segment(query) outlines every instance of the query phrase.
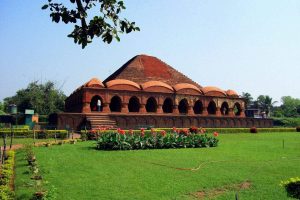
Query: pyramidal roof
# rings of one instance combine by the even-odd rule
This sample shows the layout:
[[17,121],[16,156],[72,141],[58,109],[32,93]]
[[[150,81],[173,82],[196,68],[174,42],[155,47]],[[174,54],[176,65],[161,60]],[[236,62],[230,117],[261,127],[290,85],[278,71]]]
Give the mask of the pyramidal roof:
[[142,84],[149,81],[161,81],[170,85],[173,86],[180,83],[188,83],[196,86],[202,88],[201,86],[186,76],[159,59],[155,57],[146,55],[137,55],[131,59],[106,79],[105,78],[104,83],[116,79],[126,79],[137,83]]

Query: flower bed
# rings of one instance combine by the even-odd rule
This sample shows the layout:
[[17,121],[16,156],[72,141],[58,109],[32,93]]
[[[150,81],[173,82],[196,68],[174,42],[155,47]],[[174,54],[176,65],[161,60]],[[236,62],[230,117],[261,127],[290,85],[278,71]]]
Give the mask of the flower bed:
[[187,129],[180,129],[179,131],[173,128],[173,131],[168,133],[164,130],[158,132],[153,129],[146,133],[144,129],[141,129],[139,133],[137,133],[132,130],[127,131],[119,129],[117,131],[113,131],[102,133],[98,132],[97,145],[97,150],[122,150],[145,149],[153,149],[176,148],[193,148],[216,147],[219,141],[217,138],[218,134],[216,131],[212,136],[208,136],[204,131],[200,132],[192,132]]

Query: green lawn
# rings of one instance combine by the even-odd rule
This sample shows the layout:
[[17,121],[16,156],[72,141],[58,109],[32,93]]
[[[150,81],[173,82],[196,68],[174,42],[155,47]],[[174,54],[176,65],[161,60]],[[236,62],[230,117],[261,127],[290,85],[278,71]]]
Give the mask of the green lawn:
[[[203,197],[214,199],[234,199],[237,191],[240,200],[275,199],[288,199],[283,188],[279,186],[280,181],[293,177],[300,176],[300,133],[262,133],[260,134],[219,134],[220,143],[218,148],[184,149],[143,150],[125,151],[99,151],[94,149],[96,142],[83,142],[72,145],[68,144],[61,146],[43,147],[35,148],[38,163],[42,172],[44,179],[48,182],[47,187],[55,186],[59,199],[69,200],[96,199],[152,199],[203,199]],[[29,176],[26,172],[28,168],[24,159],[24,152],[18,150],[16,158],[16,191],[17,199],[28,199],[33,192],[28,183]],[[198,168],[192,171],[186,168]],[[285,148],[283,148],[283,138],[285,143]]]

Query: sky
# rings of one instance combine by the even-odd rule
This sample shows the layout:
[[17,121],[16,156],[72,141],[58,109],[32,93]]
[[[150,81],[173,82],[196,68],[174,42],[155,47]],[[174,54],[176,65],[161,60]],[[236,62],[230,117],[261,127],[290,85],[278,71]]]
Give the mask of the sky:
[[[4,98],[15,94],[17,90],[27,87],[28,83],[35,81],[45,82],[49,80],[53,82],[68,95],[78,87],[94,77],[103,80],[120,67],[128,60],[136,55],[145,54],[157,57],[203,86],[216,86],[224,90],[233,89],[239,93],[248,92],[255,98],[259,95],[268,95],[278,102],[282,96],[291,96],[295,98],[300,98],[300,0],[294,0],[166,0],[124,0],[127,9],[121,15],[131,21],[135,21],[142,31],[121,35],[121,41],[108,44],[103,43],[101,39],[94,40],[92,44],[83,49],[66,36],[73,30],[73,25],[57,24],[52,22],[49,16],[49,12],[41,9],[46,0],[0,0],[0,101]],[[57,2],[70,2],[67,0],[53,0]]]

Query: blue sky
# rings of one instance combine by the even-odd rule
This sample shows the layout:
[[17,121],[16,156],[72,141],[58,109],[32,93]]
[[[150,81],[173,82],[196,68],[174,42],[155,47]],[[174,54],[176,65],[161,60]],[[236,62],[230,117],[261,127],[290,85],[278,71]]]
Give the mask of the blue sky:
[[146,54],[158,57],[203,86],[216,86],[222,89],[235,89],[238,93],[249,92],[255,97],[261,94],[270,95],[275,100],[279,101],[281,97],[289,95],[300,99],[300,0],[183,0],[179,1],[169,0],[125,0],[126,9],[122,15],[135,22],[142,30],[139,32],[121,36],[121,42],[114,42],[109,45],[104,43],[99,39],[94,40],[91,45],[82,50],[80,46],[73,43],[72,39],[67,38],[67,34],[72,30],[73,26],[69,25],[52,23],[49,17],[49,12],[39,9],[47,1],[0,0],[0,67],[1,71],[0,86],[0,100],[8,96],[13,96],[18,89],[26,87],[28,83],[35,80],[43,81],[52,80],[68,95],[79,86],[93,77],[103,80],[133,56],[140,54]]

